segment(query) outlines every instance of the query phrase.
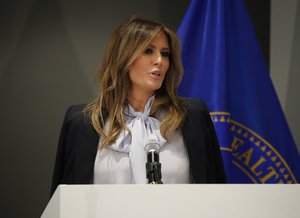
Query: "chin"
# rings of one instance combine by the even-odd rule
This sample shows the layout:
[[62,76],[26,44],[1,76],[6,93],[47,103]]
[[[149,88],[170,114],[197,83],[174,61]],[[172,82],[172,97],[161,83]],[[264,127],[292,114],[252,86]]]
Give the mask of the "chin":
[[150,90],[154,92],[155,92],[161,88],[161,86],[155,86],[157,87],[152,87]]
[[148,85],[149,89],[150,89],[154,91],[155,91],[161,88],[162,84],[162,83],[157,84],[159,83],[152,84],[154,83],[150,84],[149,83],[149,87]]

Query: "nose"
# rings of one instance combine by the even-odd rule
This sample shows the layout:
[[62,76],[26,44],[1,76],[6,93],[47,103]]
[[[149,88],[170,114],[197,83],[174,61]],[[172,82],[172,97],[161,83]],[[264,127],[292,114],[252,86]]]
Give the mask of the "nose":
[[156,55],[155,54],[154,61],[154,65],[162,65],[163,61],[162,55],[159,53]]

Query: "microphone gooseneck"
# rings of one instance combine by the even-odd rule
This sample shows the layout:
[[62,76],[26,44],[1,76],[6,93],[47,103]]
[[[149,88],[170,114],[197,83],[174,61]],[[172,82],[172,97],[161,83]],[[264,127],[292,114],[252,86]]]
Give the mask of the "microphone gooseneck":
[[159,161],[159,151],[160,147],[158,143],[154,142],[148,142],[150,143],[146,144],[145,149],[147,154],[146,173],[146,177],[148,180],[148,184],[163,184],[161,180],[162,179],[161,170],[161,164]]

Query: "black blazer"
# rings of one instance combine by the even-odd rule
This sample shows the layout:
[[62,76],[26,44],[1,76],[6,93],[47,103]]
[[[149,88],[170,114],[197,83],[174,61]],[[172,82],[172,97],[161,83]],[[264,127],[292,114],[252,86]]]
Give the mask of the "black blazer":
[[[69,107],[66,112],[61,131],[58,145],[56,159],[53,176],[51,191],[51,196],[59,184],[91,184],[93,180],[94,163],[98,147],[99,137],[93,127],[84,116],[82,112],[85,105],[74,105]],[[182,128],[182,132],[185,144],[189,155],[191,175],[194,183],[226,183],[226,178],[219,146],[214,127],[210,116],[206,106],[202,101],[189,99],[188,102],[187,115]]]

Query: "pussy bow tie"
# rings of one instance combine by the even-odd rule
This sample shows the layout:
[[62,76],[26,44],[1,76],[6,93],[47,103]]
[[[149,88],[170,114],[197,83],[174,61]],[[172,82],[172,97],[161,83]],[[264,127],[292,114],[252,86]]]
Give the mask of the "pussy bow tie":
[[167,140],[161,136],[160,131],[160,126],[161,122],[157,119],[153,117],[149,117],[150,113],[150,110],[156,96],[152,96],[148,101],[144,109],[144,112],[137,112],[129,105],[124,109],[126,124],[129,130],[123,130],[118,137],[115,143],[111,147],[111,149],[121,152],[129,153],[130,166],[132,171],[133,179],[132,183],[137,184],[147,184],[146,174],[146,170],[145,166],[147,159],[147,155],[145,149],[145,145],[149,142],[157,142],[162,148],[165,144]]

